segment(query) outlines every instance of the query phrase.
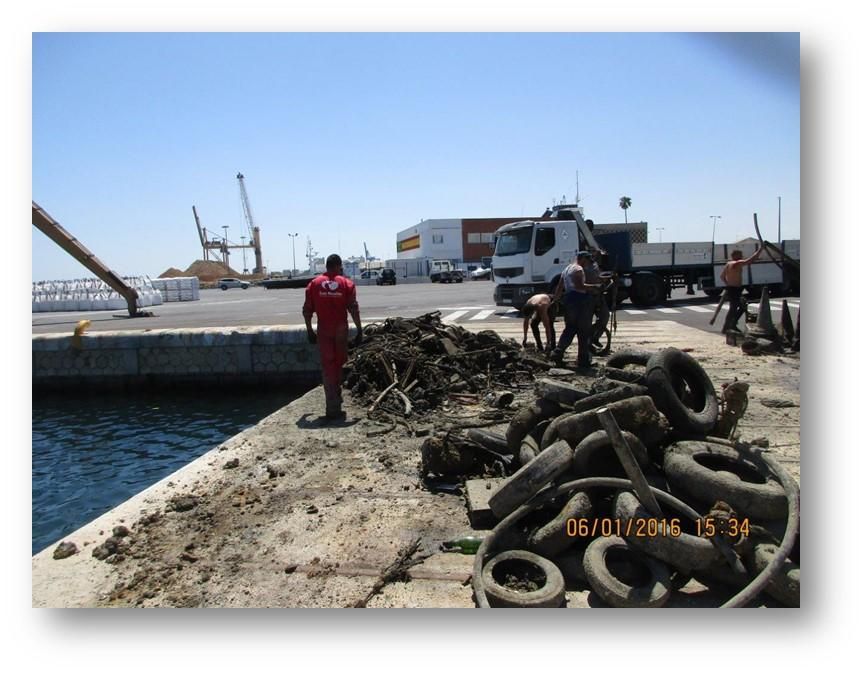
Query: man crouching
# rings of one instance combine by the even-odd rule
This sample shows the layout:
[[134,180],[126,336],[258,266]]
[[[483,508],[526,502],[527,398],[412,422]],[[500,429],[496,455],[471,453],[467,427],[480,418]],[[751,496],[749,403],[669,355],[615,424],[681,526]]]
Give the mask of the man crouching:
[[[555,320],[557,311],[550,294],[540,293],[529,298],[521,310],[524,319],[523,324],[524,337],[522,343],[525,348],[527,344],[527,335],[529,326],[531,326],[533,336],[538,350],[543,350],[546,354],[550,353],[555,346],[555,333],[553,324]],[[542,344],[539,329],[540,322],[544,325],[547,342],[545,349]]]

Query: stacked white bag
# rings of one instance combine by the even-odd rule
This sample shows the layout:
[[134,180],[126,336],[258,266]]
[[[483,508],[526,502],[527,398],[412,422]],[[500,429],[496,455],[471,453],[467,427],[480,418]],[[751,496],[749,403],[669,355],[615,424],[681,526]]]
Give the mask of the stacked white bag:
[[[103,281],[93,278],[81,279],[45,281],[34,282],[32,290],[32,312],[65,311],[74,312],[108,310],[127,310],[126,300]],[[154,286],[147,276],[123,278],[124,282],[138,292],[139,298],[136,304],[139,308],[163,303],[162,295]]]
[[200,283],[198,277],[178,277],[176,278],[167,278],[155,279],[151,281],[154,287],[161,292],[162,299],[166,302],[191,301],[195,301],[199,300]]

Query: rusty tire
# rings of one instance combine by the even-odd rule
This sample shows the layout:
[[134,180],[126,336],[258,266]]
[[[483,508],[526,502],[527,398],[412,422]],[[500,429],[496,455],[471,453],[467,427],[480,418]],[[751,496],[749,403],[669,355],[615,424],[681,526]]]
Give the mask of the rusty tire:
[[[630,546],[622,538],[614,537],[600,537],[589,544],[584,556],[584,568],[587,580],[592,589],[604,602],[613,607],[628,607],[653,608],[662,607],[671,595],[670,571],[663,563],[646,555]],[[614,563],[633,571],[634,578],[617,577],[610,568]]]
[[[536,554],[523,550],[511,550],[499,554],[488,561],[482,572],[482,580],[484,592],[491,607],[530,608],[539,608],[560,607],[565,601],[565,583],[561,571],[550,561]],[[542,585],[535,590],[527,591],[514,590],[504,585],[504,576],[513,573],[532,573]]]

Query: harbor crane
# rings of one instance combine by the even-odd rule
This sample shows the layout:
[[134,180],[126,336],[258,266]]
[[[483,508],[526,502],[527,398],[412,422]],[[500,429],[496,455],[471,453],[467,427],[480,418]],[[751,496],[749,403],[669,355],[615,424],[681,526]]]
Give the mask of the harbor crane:
[[244,175],[239,172],[236,177],[238,181],[239,185],[241,200],[245,217],[249,231],[250,244],[246,246],[230,246],[233,247],[253,247],[255,255],[255,266],[253,270],[254,275],[263,273],[262,254],[260,240],[260,228],[254,224],[252,211],[249,199],[244,182]]

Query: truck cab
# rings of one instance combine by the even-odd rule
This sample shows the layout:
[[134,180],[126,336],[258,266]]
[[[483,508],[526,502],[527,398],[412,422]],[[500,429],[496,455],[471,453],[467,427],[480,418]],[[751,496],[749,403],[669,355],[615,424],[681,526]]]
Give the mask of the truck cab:
[[519,221],[502,226],[496,232],[495,250],[492,261],[492,273],[495,284],[494,297],[496,304],[521,308],[533,294],[552,291],[550,287],[564,269],[573,259],[578,251],[598,246],[579,209],[574,206],[558,206],[552,210],[552,219]]

